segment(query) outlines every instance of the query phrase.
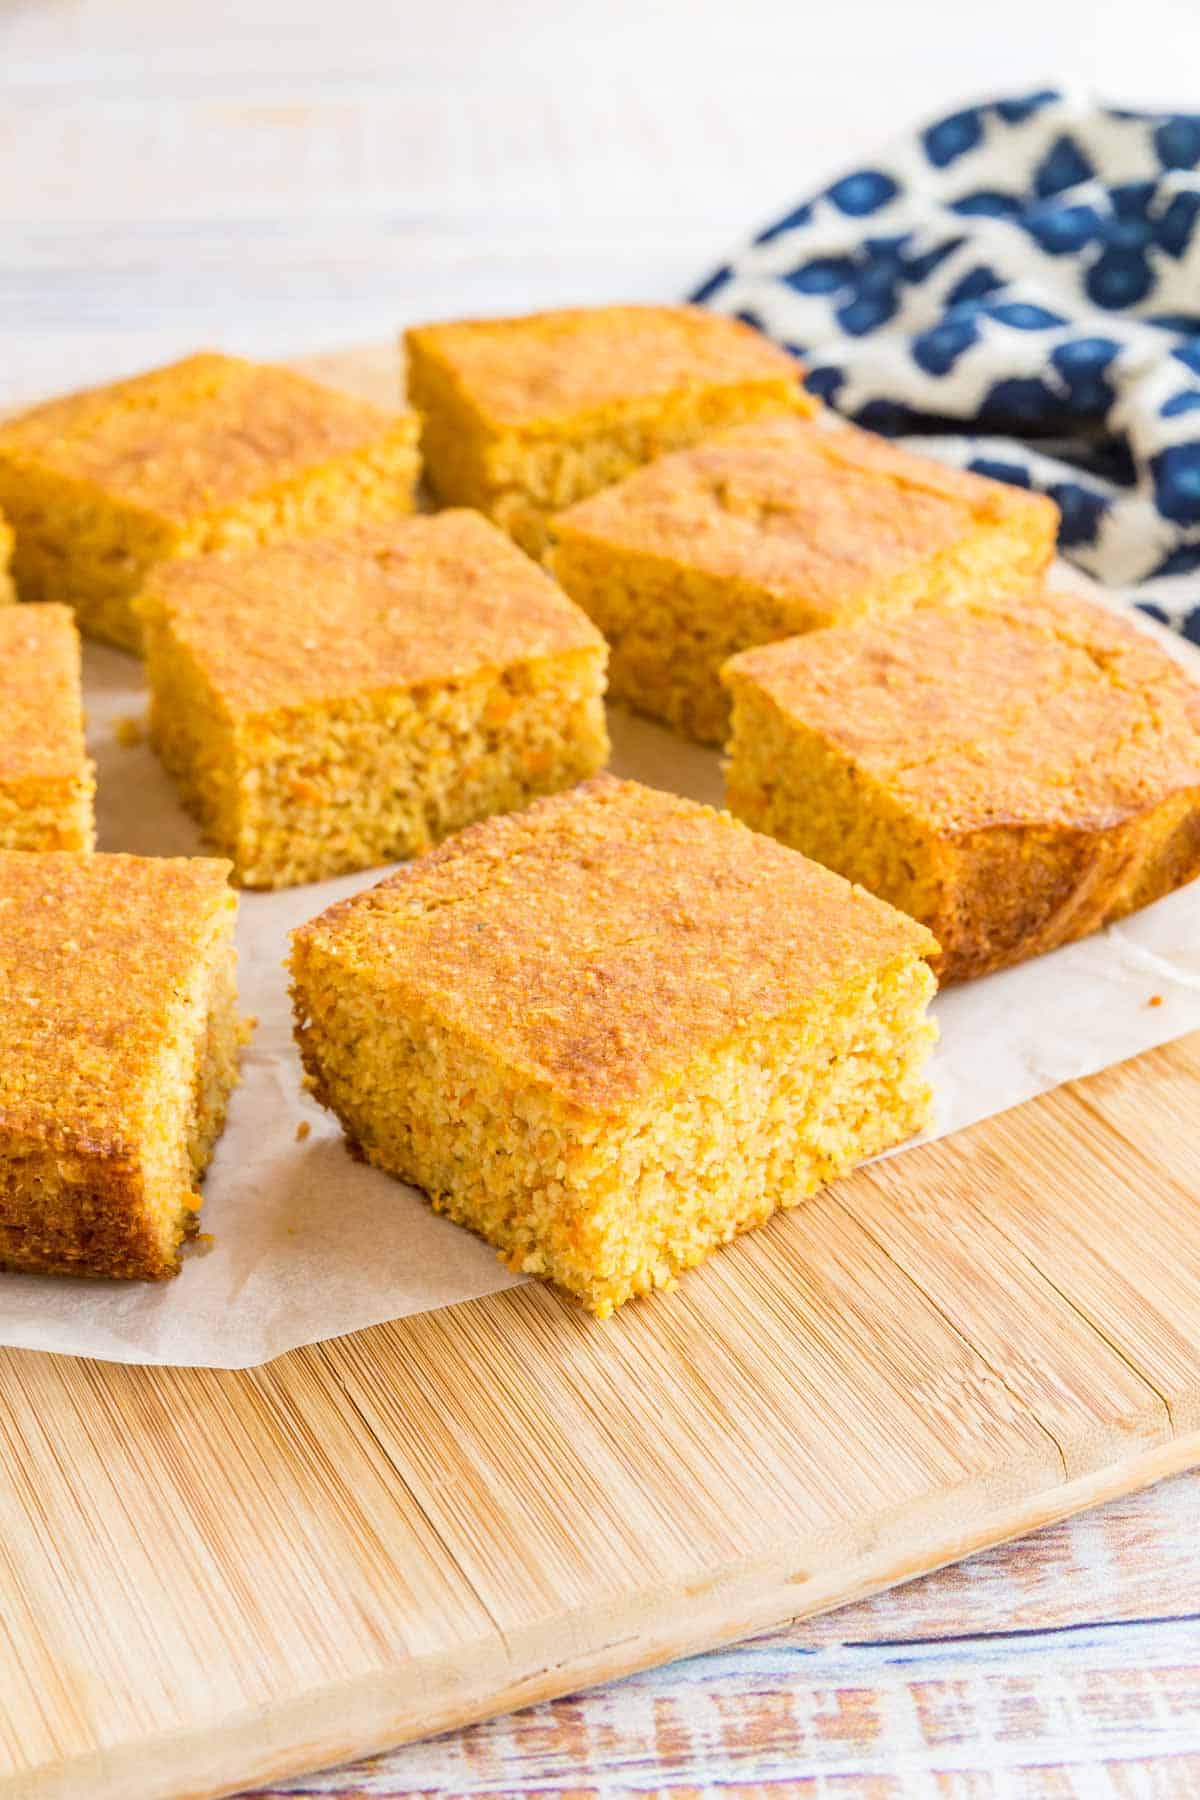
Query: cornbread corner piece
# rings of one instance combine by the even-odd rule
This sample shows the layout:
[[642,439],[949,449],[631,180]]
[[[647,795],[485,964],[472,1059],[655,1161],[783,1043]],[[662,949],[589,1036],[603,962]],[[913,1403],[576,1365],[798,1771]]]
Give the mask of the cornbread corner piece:
[[728,701],[719,681],[720,666],[735,652],[798,633],[934,602],[1021,590],[1034,583],[1053,555],[1058,512],[1044,497],[918,457],[852,426],[783,418],[750,425],[658,462],[555,518],[549,565],[566,590],[598,624],[610,643],[611,696],[701,742],[722,743],[728,728]]
[[122,855],[0,852],[0,1269],[156,1280],[178,1272],[182,1240],[194,1232],[201,1199],[195,1188],[220,1132],[244,1033],[237,1016],[233,932],[236,904],[224,863],[206,859],[151,859]]
[[0,513],[0,605],[6,605],[16,601],[16,590],[11,574],[11,562],[14,539],[12,528]]
[[85,750],[79,637],[70,608],[49,603],[0,609],[0,849],[30,851],[89,851],[94,843],[93,768]]
[[298,1041],[311,1086],[367,1161],[426,1190],[435,1208],[494,1243],[511,1269],[547,1277],[599,1316],[658,1286],[865,1158],[924,1126],[930,1101],[923,1068],[935,1030],[924,1014],[934,983],[926,958],[936,947],[926,930],[837,877],[715,811],[667,794],[604,776],[528,810],[476,826],[379,886],[333,908],[295,934],[291,961]]
[[851,630],[832,630],[747,652],[732,661],[725,674],[733,695],[733,731],[728,769],[728,803],[741,818],[848,876],[931,927],[942,948],[933,965],[944,982],[984,974],[1083,936],[1182,885],[1200,873],[1200,690],[1144,630],[1087,601],[1055,592],[981,606],[933,609]]
[[107,387],[58,399],[0,426],[0,502],[16,530],[15,579],[22,599],[66,601],[76,608],[83,631],[126,649],[139,647],[132,602],[151,567],[168,558],[243,546],[412,511],[418,467],[417,422],[413,414],[394,415],[283,368],[203,352],[178,363]]
[[575,783],[603,766],[609,752],[603,702],[606,649],[602,636],[542,570],[477,513],[451,511],[331,538],[274,545],[241,555],[165,564],[137,603],[145,622],[152,741],[214,845],[233,860],[238,881],[250,887],[276,887],[376,865],[416,853],[465,824]]
[[814,411],[817,404],[801,386],[802,368],[792,357],[742,322],[686,306],[623,305],[562,310],[519,317],[431,324],[406,333],[409,394],[421,417],[422,447],[427,476],[440,502],[472,505],[489,514],[534,556],[544,550],[548,515],[623,477],[642,462],[764,413]]

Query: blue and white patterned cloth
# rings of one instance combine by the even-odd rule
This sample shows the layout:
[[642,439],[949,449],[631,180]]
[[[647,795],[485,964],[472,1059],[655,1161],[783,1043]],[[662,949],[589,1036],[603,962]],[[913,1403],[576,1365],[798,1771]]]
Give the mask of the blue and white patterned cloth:
[[693,299],[748,320],[806,359],[810,386],[840,413],[932,454],[1052,495],[1063,511],[1060,550],[1080,567],[1200,643],[1200,116],[1114,110],[1065,92],[1048,90],[959,110],[894,145],[873,163],[853,169],[771,226],[704,283]]

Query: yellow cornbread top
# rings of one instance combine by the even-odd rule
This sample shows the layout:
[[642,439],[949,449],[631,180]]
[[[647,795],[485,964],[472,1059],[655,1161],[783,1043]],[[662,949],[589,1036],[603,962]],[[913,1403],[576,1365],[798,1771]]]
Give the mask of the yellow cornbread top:
[[444,322],[412,329],[406,335],[407,345],[434,360],[453,381],[460,401],[471,408],[485,428],[531,430],[584,423],[624,404],[708,386],[779,386],[782,397],[791,391],[801,405],[807,398],[799,387],[802,367],[789,355],[744,323],[689,306],[618,305],[562,310],[509,318]]
[[1181,789],[1200,786],[1200,690],[1148,634],[1098,606],[1062,592],[982,604],[923,609],[903,619],[816,633],[744,652],[725,666],[727,685],[755,684],[787,714],[834,745],[907,808],[947,835],[1024,822],[1106,829]]
[[0,426],[0,459],[47,469],[64,478],[89,483],[126,504],[182,525],[205,513],[233,506],[288,478],[364,449],[405,420],[286,369],[205,351],[171,365],[111,385],[50,401]]
[[453,679],[571,651],[604,647],[601,634],[546,574],[477,513],[452,510],[330,537],[274,543],[242,554],[188,559],[160,566],[136,606],[144,618],[168,623],[171,634],[195,659],[229,713],[234,716]]
[[0,780],[76,775],[84,753],[79,640],[71,608],[47,602],[0,607]]
[[800,595],[833,618],[865,589],[953,545],[982,523],[1008,521],[1023,514],[1042,524],[1057,516],[1052,502],[1007,485],[912,455],[864,431],[786,416],[741,426],[692,448],[666,456],[556,516],[553,533],[659,559],[782,595]]
[[612,1113],[741,1028],[790,1012],[818,992],[905,954],[928,955],[936,946],[926,929],[827,870],[709,808],[635,783],[602,776],[524,811],[477,824],[376,887],[335,906],[296,934],[297,942],[329,956],[342,971],[380,983],[407,1010],[432,1014],[518,1075],[548,1085],[569,1103],[591,1114]]
[[148,1092],[157,1057],[171,1041],[172,1010],[198,956],[205,953],[220,915],[236,907],[224,861],[200,858],[142,858],[128,855],[0,852],[0,1128],[9,1140],[23,1137],[93,1156],[133,1155],[152,1099]]

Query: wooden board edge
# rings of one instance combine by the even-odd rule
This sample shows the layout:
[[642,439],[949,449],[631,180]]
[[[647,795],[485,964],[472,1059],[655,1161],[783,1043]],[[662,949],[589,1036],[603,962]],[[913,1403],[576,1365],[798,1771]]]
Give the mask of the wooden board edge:
[[[35,1770],[0,1785],[4,1800],[181,1800],[208,1800],[350,1761],[707,1650],[861,1599],[1199,1465],[1200,1430],[1171,1440],[1034,1496],[1004,1503],[970,1529],[950,1539],[934,1527],[899,1546],[900,1522],[867,1555],[833,1575],[794,1575],[803,1554],[797,1544],[733,1566],[708,1581],[635,1593],[603,1613],[548,1619],[503,1641],[498,1636],[435,1658],[416,1659],[406,1667],[313,1691],[280,1705],[267,1705],[194,1730],[167,1733]],[[564,1640],[579,1647],[564,1658]]]

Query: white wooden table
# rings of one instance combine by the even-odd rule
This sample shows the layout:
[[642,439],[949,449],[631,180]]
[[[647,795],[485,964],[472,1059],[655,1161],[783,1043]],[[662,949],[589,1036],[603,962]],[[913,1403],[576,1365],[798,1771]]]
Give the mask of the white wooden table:
[[[844,0],[832,7],[774,0],[342,0],[0,0],[0,406],[142,367],[207,342],[269,356],[378,338],[417,318],[601,299],[678,295],[746,231],[880,139],[960,100],[1068,76],[1124,101],[1200,108],[1200,7],[1192,0],[1011,0],[1002,8],[941,0]],[[290,1794],[721,1792],[762,1795],[787,1789],[844,1795],[1200,1795],[1200,1476],[1187,1478],[796,1630],[290,1786]]]

